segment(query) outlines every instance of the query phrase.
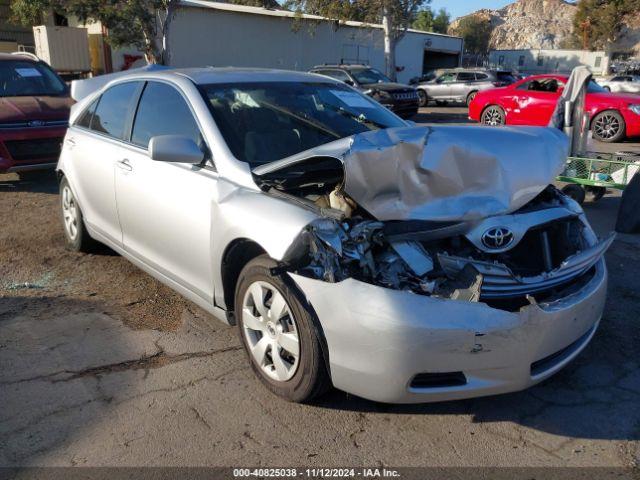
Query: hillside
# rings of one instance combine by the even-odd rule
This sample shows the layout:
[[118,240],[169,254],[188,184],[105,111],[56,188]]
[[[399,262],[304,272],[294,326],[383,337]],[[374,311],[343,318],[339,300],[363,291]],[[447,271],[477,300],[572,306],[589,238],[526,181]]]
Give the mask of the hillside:
[[[526,49],[530,48],[559,49],[571,38],[573,27],[573,20],[577,7],[572,3],[562,0],[519,0],[499,10],[482,9],[469,15],[491,22],[492,30],[490,41],[490,49]],[[640,55],[640,13],[627,19],[618,41],[614,46],[613,51],[623,51],[634,50]],[[453,20],[449,29],[450,33],[455,34],[463,17]]]

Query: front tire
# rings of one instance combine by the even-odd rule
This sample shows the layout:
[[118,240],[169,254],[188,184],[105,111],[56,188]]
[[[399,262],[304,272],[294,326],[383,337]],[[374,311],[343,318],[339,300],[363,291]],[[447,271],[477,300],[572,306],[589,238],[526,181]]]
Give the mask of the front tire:
[[85,225],[82,213],[78,205],[74,195],[66,178],[62,177],[60,184],[60,196],[61,216],[63,225],[66,247],[71,250],[81,252],[92,252],[98,243],[90,237]]
[[608,110],[597,114],[593,119],[592,124],[592,129],[593,137],[601,142],[610,143],[614,143],[622,140],[625,136],[626,125],[623,117],[619,112],[612,110]]
[[278,265],[267,256],[260,256],[247,264],[240,274],[236,288],[235,309],[239,333],[253,371],[267,388],[278,396],[294,402],[307,402],[325,392],[331,386],[322,350],[321,334],[312,313],[305,306],[304,300],[299,300],[297,292],[280,278],[270,273]]
[[485,125],[492,126],[498,126],[506,124],[506,116],[504,110],[500,107],[496,105],[492,105],[485,108],[481,115],[481,123]]

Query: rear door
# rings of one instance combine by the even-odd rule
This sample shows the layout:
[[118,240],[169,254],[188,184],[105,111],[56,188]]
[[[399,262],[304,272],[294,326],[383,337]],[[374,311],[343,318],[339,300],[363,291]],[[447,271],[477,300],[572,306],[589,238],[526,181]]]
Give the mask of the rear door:
[[114,174],[115,162],[121,157],[122,139],[135,104],[134,100],[141,82],[128,82],[113,86],[104,92],[101,97],[94,101],[69,130],[65,140],[65,149],[71,157],[71,175],[76,177],[72,183],[84,214],[84,218],[89,227],[118,246],[122,245],[122,237],[118,218],[114,182]]
[[473,89],[476,80],[475,73],[471,72],[459,72],[455,82],[451,84],[451,96],[456,100],[465,101],[467,96]]
[[173,84],[150,80],[144,88],[131,130],[128,147],[116,169],[116,190],[119,218],[122,229],[124,249],[140,261],[209,302],[213,300],[213,283],[211,257],[212,203],[216,192],[218,175],[210,162],[208,166],[153,161],[148,154],[148,146],[151,138],[163,135],[186,135],[201,145],[204,151],[208,151],[199,126],[187,100]]
[[439,100],[447,100],[451,99],[452,93],[452,86],[456,79],[456,73],[446,73],[437,78],[434,83],[428,85],[428,95],[432,98]]

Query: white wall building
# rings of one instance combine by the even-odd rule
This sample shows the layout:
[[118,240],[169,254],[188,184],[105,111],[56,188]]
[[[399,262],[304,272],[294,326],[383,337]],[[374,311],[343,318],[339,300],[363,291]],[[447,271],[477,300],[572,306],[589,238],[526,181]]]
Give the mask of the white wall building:
[[[314,66],[326,63],[365,63],[384,71],[383,35],[381,26],[365,24],[358,22],[334,22],[321,17],[309,15],[297,15],[293,12],[198,0],[183,0],[171,22],[168,37],[169,64],[176,67],[207,66],[262,67],[305,71]],[[458,37],[410,30],[396,47],[396,64],[401,70],[398,74],[398,81],[405,82],[431,69],[459,66],[464,42]]]
[[588,66],[595,75],[604,75],[608,73],[610,57],[603,51],[569,50],[556,50],[529,49],[525,50],[492,50],[489,55],[489,62],[491,67],[513,70],[526,74],[557,73],[570,73],[576,66]]

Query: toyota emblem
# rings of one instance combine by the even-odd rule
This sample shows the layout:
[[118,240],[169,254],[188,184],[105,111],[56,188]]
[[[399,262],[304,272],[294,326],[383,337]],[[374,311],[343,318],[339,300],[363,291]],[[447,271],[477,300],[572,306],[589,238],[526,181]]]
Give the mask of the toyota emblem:
[[504,227],[497,227],[487,230],[482,236],[482,243],[489,249],[495,250],[502,249],[507,247],[513,242],[514,236],[512,232],[508,229]]

